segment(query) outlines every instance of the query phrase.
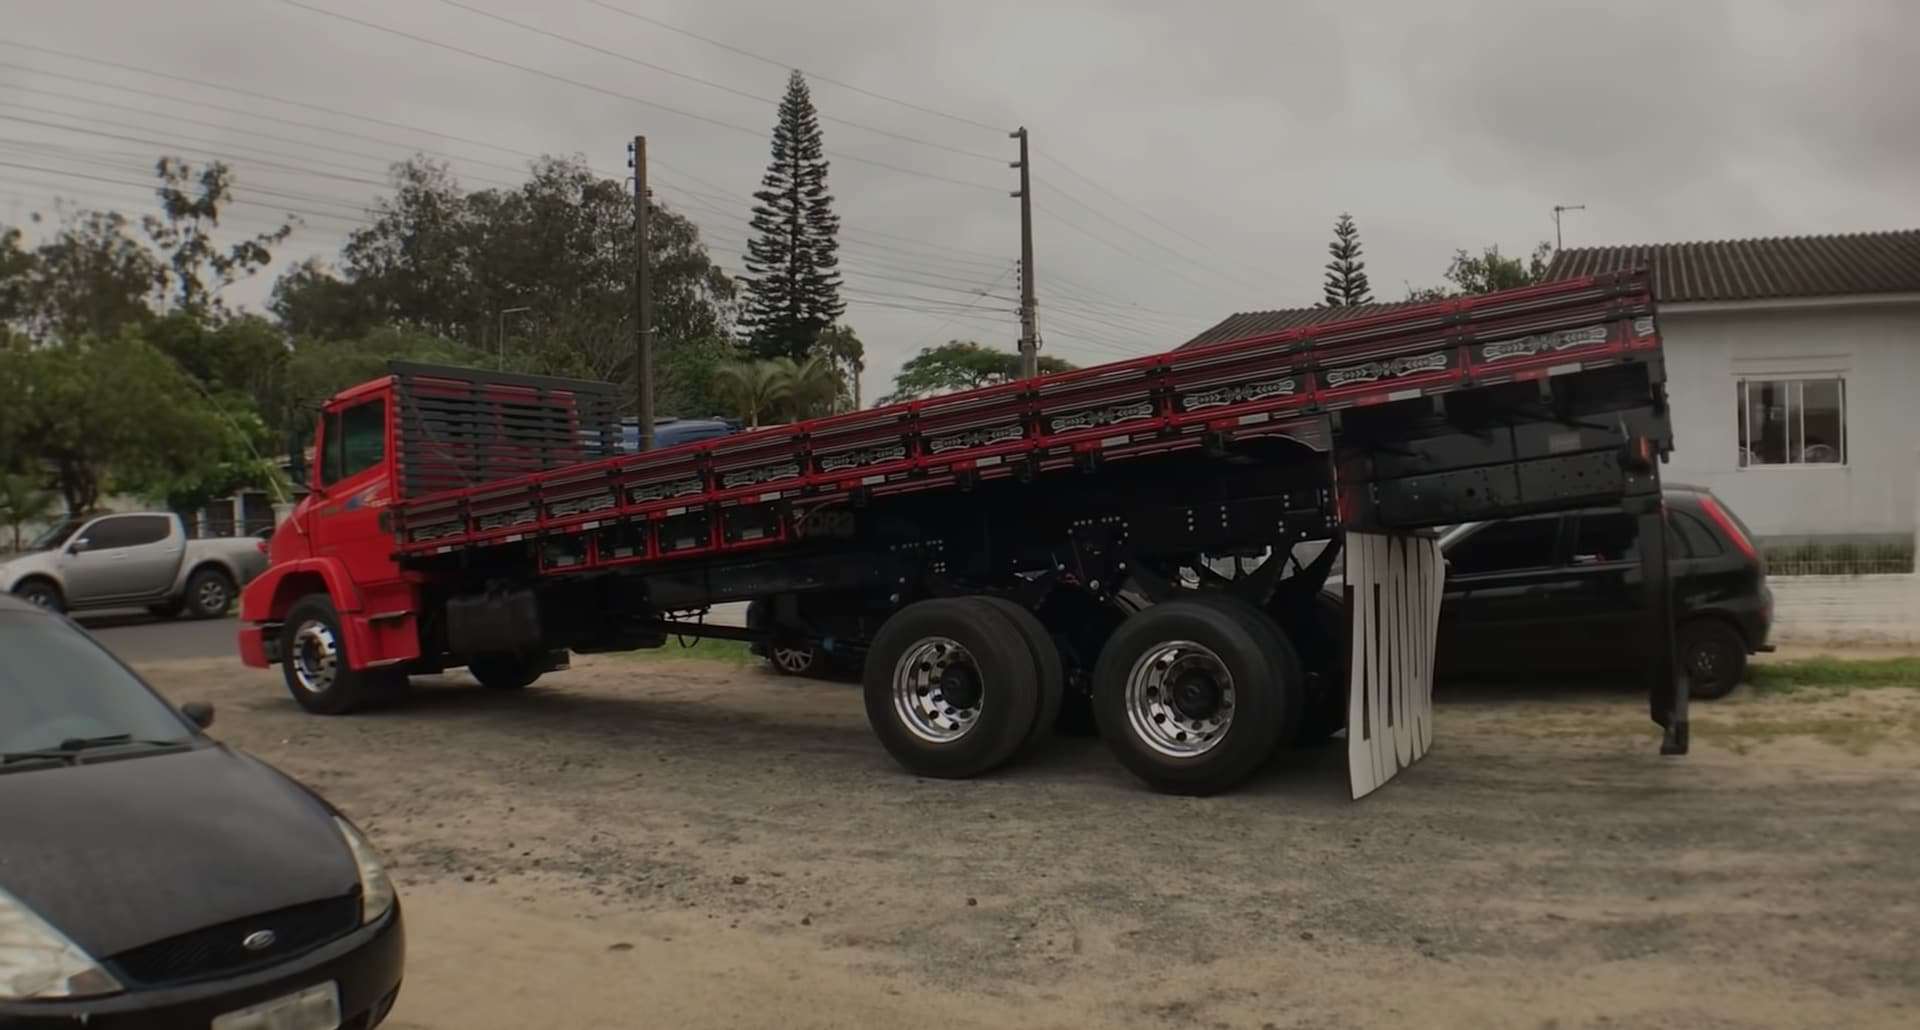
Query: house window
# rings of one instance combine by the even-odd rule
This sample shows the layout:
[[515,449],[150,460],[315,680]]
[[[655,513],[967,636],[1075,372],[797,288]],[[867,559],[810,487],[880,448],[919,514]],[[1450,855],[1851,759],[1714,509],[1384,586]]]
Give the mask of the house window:
[[1846,459],[1844,380],[1836,377],[1784,379],[1742,379],[1738,384],[1739,463],[1741,467],[1792,465],[1843,465]]

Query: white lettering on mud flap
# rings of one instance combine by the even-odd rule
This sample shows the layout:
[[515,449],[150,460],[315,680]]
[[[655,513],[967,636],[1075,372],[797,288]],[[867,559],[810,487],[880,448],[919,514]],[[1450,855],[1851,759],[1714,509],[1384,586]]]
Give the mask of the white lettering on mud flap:
[[1348,752],[1351,795],[1357,799],[1372,792],[1423,757],[1432,743],[1432,678],[1438,620],[1444,588],[1444,569],[1435,538],[1405,534],[1378,534],[1347,532],[1344,571],[1349,627],[1348,670]]

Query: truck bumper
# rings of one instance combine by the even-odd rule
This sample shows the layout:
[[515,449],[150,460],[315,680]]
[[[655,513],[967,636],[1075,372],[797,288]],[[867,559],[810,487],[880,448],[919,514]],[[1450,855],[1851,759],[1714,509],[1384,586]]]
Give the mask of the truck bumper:
[[237,649],[241,660],[244,665],[257,668],[268,668],[274,656],[269,656],[266,638],[266,628],[259,625],[242,623],[237,633]]

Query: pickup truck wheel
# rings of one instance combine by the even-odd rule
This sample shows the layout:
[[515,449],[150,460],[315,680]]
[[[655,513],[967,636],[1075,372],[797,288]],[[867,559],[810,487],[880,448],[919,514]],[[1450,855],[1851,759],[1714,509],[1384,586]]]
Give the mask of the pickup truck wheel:
[[468,670],[481,685],[487,689],[504,691],[523,689],[539,679],[542,673],[528,656],[516,654],[475,655],[468,661]]
[[184,601],[187,609],[195,619],[210,619],[224,616],[231,606],[235,593],[233,581],[227,574],[217,568],[202,568],[194,572],[187,583]]
[[955,779],[976,776],[1000,766],[1026,741],[1033,727],[1039,697],[1036,664],[1016,623],[992,607],[967,598],[945,598],[917,602],[897,612],[882,625],[867,653],[863,689],[868,722],[884,747],[904,768],[918,775]]
[[1048,631],[1033,612],[1024,606],[1003,598],[980,596],[975,601],[993,608],[1014,624],[1024,639],[1033,659],[1037,681],[1038,695],[1034,722],[1017,753],[1023,757],[1032,755],[1051,738],[1063,704],[1064,690],[1063,662],[1058,648]]
[[58,613],[63,613],[66,609],[63,596],[59,588],[50,581],[42,579],[31,579],[15,587],[14,595],[28,603]]
[[346,641],[337,613],[326,594],[311,594],[294,603],[282,624],[283,673],[289,692],[304,709],[315,714],[345,715],[361,707],[378,676],[367,670],[357,671],[349,668]]
[[1679,626],[1677,642],[1680,662],[1680,675],[1686,679],[1691,699],[1717,700],[1732,692],[1744,679],[1747,663],[1747,648],[1738,633],[1724,623],[1711,619],[1701,619]]
[[1298,709],[1299,665],[1283,635],[1251,606],[1210,600],[1182,599],[1158,604],[1127,619],[1104,649],[1094,675],[1093,709],[1104,741],[1123,765],[1153,788],[1171,794],[1212,795],[1238,784],[1265,762],[1291,727],[1288,713]]

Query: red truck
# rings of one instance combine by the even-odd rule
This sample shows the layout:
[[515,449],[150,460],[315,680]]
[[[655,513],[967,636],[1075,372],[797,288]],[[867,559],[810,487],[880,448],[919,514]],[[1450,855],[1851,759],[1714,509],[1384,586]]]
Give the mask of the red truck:
[[[616,395],[604,384],[404,364],[327,402],[316,434],[313,490],[271,539],[271,567],[243,592],[239,653],[249,666],[282,665],[288,690],[310,712],[346,714],[405,676],[465,666],[485,688],[518,689],[580,654],[659,646],[671,637],[722,637],[864,660],[865,709],[879,742],[909,771],[937,777],[979,776],[1040,745],[1066,707],[1089,713],[1115,757],[1153,788],[1202,795],[1234,786],[1284,743],[1323,739],[1346,727],[1354,796],[1370,791],[1423,754],[1431,737],[1432,641],[1444,573],[1431,526],[1615,503],[1640,517],[1650,703],[1668,754],[1686,751],[1686,692],[1675,690],[1658,466],[1672,448],[1660,340],[1643,271],[1595,276],[1382,311],[1350,320],[1167,353],[637,454],[621,449]],[[706,624],[711,604],[758,601],[748,629]],[[1344,548],[1338,603],[1321,590]]]

